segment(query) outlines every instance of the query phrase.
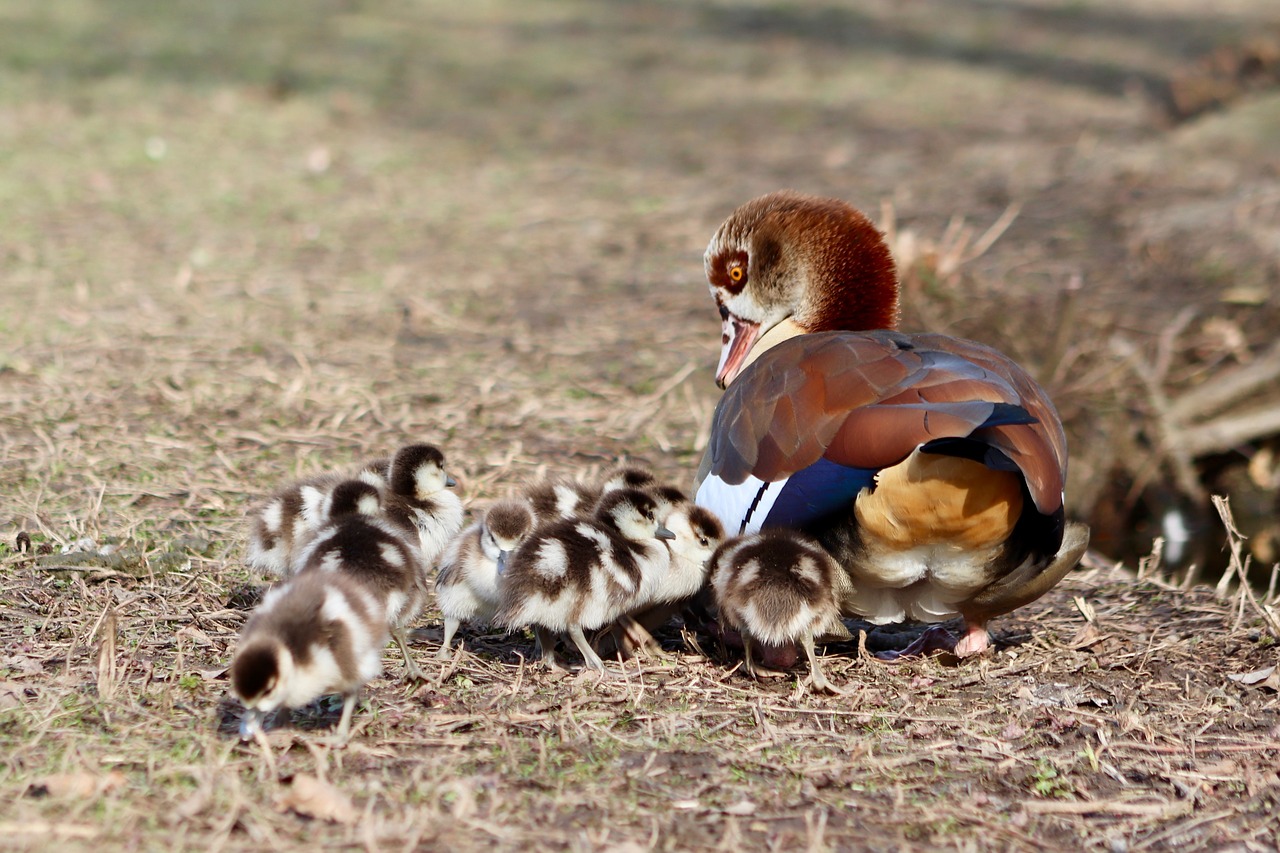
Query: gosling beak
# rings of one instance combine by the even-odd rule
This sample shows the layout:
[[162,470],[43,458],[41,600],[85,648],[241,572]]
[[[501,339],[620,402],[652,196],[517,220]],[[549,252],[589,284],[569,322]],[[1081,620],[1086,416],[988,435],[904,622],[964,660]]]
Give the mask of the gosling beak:
[[446,475],[445,485],[450,488],[455,487],[457,483],[456,479],[452,476]]
[[677,537],[674,533],[664,526],[660,525],[657,529],[655,536],[656,538],[664,540],[673,540]]
[[239,732],[241,739],[246,741],[253,739],[256,734],[261,730],[265,715],[264,712],[258,709],[246,709],[241,721]]
[[504,574],[506,568],[510,552],[506,550],[500,550],[497,560],[496,568],[497,574],[501,575]]

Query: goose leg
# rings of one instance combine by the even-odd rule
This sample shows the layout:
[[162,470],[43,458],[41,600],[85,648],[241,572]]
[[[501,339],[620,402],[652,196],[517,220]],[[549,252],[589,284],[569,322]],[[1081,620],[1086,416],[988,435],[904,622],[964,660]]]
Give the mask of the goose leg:
[[537,652],[543,664],[551,670],[565,670],[555,652],[556,638],[554,633],[540,625],[534,628],[537,644]]
[[624,616],[613,626],[612,633],[618,650],[623,657],[631,657],[640,656],[660,651],[660,646],[652,635],[641,622],[630,616]]
[[956,642],[953,651],[958,658],[965,658],[981,654],[990,648],[990,638],[984,622],[967,622],[965,634]]
[[424,672],[419,668],[410,652],[404,627],[394,629],[393,634],[395,641],[401,650],[405,661],[405,673],[404,677],[406,681],[416,680],[423,681],[427,680]]
[[811,634],[803,638],[802,645],[810,663],[812,685],[815,692],[837,693],[827,680],[821,667],[819,659],[816,653],[814,640]]
[[587,666],[602,673],[606,671],[603,662],[587,641],[581,626],[575,625],[568,629],[568,634],[583,656]]
[[334,746],[345,746],[349,740],[353,713],[357,700],[357,692],[352,692],[344,696],[344,703],[341,717],[335,735],[331,741]]
[[744,664],[745,668],[750,675],[758,680],[759,676],[757,672],[753,654],[751,638],[747,633],[743,632],[741,636],[744,652]]
[[439,650],[436,656],[438,660],[443,661],[447,660],[450,655],[451,644],[455,634],[460,626],[460,620],[453,618],[446,618],[444,625],[444,636]]

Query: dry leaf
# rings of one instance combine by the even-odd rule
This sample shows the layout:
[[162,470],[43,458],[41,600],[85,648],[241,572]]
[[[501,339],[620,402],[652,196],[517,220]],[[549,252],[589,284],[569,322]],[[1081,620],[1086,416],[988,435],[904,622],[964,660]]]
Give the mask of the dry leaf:
[[1073,601],[1081,615],[1089,623],[1093,623],[1096,619],[1096,613],[1094,608],[1086,599],[1081,596],[1073,596]]
[[1096,644],[1104,639],[1104,635],[1098,629],[1095,622],[1089,621],[1083,625],[1072,639],[1067,643],[1067,647],[1071,649],[1082,649],[1087,648]]
[[116,769],[104,775],[98,775],[85,771],[51,775],[31,784],[27,790],[28,796],[39,797],[47,796],[57,798],[90,799],[102,794],[108,793],[124,785],[128,781],[123,773]]
[[6,710],[20,706],[24,697],[24,687],[17,683],[9,681],[0,681],[0,711]]
[[207,647],[213,645],[213,641],[206,632],[193,625],[186,625],[177,632],[177,636],[183,637],[188,639],[195,645],[199,647]]
[[1266,688],[1273,690],[1280,691],[1280,677],[1277,673],[1277,666],[1272,666],[1242,674],[1228,674],[1228,678],[1232,680],[1247,686]]
[[725,814],[742,817],[749,816],[755,813],[757,808],[755,804],[748,800],[744,800],[722,809]]
[[354,823],[358,818],[358,813],[348,796],[329,783],[307,774],[296,774],[287,790],[276,798],[275,805],[278,811],[292,811],[302,816],[339,823]]

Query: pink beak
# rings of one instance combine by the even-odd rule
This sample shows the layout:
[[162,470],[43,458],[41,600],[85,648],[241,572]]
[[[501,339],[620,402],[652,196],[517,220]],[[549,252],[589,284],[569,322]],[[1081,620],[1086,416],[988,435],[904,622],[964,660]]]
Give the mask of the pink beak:
[[722,350],[716,377],[717,386],[726,388],[740,373],[752,348],[760,335],[760,324],[744,320],[727,313],[722,323]]

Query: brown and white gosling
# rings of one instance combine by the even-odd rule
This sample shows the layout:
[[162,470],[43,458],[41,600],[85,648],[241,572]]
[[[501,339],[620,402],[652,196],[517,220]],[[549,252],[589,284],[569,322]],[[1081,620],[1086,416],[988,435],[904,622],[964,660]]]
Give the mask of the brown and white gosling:
[[815,651],[815,637],[838,629],[840,617],[836,588],[839,565],[818,543],[796,530],[773,528],[725,542],[711,559],[710,582],[722,623],[742,633],[745,667],[754,677],[758,674],[752,654],[753,640],[771,648],[797,643],[803,647],[810,663],[813,689],[836,693],[824,675]]
[[528,504],[534,516],[537,525],[560,520],[574,518],[590,512],[600,495],[598,487],[565,478],[546,478],[525,485],[521,490],[521,496]]
[[353,476],[381,488],[387,485],[388,459],[380,458],[365,463],[352,475],[337,473],[323,473],[291,483],[250,511],[247,562],[255,569],[282,579],[294,574],[297,555],[324,523],[327,516],[325,505],[335,486]]
[[405,531],[416,531],[422,560],[427,567],[432,566],[462,526],[464,512],[461,500],[451,489],[457,481],[445,471],[444,454],[437,448],[428,444],[411,444],[402,447],[395,453],[388,467],[388,493],[383,510],[389,521]]
[[545,664],[558,667],[554,652],[554,633],[567,633],[592,669],[604,671],[603,663],[582,632],[602,627],[649,602],[645,597],[655,588],[670,565],[670,555],[662,541],[674,535],[657,521],[654,498],[634,489],[617,489],[601,498],[592,516],[539,526],[510,556],[501,588],[501,602],[494,621],[511,628],[534,627]]
[[658,482],[651,472],[637,465],[619,465],[609,468],[595,483],[585,483],[565,478],[548,478],[527,484],[521,492],[532,508],[537,525],[563,519],[572,519],[592,514],[601,497],[614,490],[625,488],[647,490]]
[[328,693],[341,693],[345,698],[336,740],[344,743],[349,736],[352,714],[360,688],[381,673],[383,649],[388,641],[387,619],[381,603],[364,584],[343,574],[307,572],[269,590],[243,629],[230,669],[231,687],[246,709],[240,727],[241,738],[250,739],[260,730],[265,716],[279,708],[299,708]]
[[601,494],[620,489],[628,489],[647,490],[658,485],[658,481],[653,472],[642,466],[632,463],[620,463],[605,471],[601,477],[598,487]]
[[450,543],[442,557],[435,585],[437,602],[444,616],[444,634],[438,657],[447,658],[454,635],[462,622],[491,622],[500,602],[500,588],[509,557],[534,527],[534,515],[526,501],[509,499],[496,502],[488,507],[481,519],[465,529]]
[[427,569],[418,546],[405,532],[387,521],[378,510],[378,502],[383,497],[379,489],[364,481],[348,480],[335,487],[329,502],[330,519],[298,557],[299,574],[317,572],[347,576],[357,581],[370,591],[383,609],[391,635],[405,656],[406,679],[423,679],[424,675],[410,654],[406,635],[409,626],[422,610],[427,596]]
[[[665,517],[663,524],[674,536],[666,542],[670,557],[669,569],[662,574],[653,589],[647,592],[645,605],[619,618],[613,630],[614,644],[627,656],[645,649],[656,649],[658,645],[650,632],[666,623],[691,599],[705,587],[711,558],[725,538],[724,530],[718,518],[709,510],[692,504],[676,490],[665,492],[665,498],[673,508]],[[652,498],[660,488],[646,490]],[[663,496],[658,496],[660,514]]]

